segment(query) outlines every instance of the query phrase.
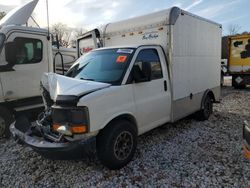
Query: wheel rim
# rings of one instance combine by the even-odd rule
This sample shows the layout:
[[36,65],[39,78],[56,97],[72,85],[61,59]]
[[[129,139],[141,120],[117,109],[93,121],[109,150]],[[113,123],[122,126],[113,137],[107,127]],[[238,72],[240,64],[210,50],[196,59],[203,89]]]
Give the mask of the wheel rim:
[[131,133],[127,131],[123,131],[125,132],[120,133],[116,139],[114,146],[114,151],[115,157],[119,160],[123,160],[127,159],[131,152],[133,147],[133,137]]
[[4,134],[6,125],[5,126],[5,121],[1,116],[0,118],[0,136],[2,136]]

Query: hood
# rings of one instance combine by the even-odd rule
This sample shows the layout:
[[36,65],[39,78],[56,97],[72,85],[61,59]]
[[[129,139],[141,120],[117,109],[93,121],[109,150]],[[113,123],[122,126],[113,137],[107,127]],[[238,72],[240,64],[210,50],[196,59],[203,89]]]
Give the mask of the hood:
[[0,27],[10,25],[22,25],[26,24],[32,13],[38,2],[38,0],[34,0],[32,1],[27,3],[16,8],[12,10],[2,19],[1,19],[0,23]]
[[91,81],[82,80],[68,77],[61,75],[60,75],[53,73],[45,73],[43,76],[42,80],[42,84],[44,88],[48,91],[49,91],[51,99],[55,101],[58,95],[70,95],[79,96],[87,94],[91,92],[109,87],[111,84],[104,83]]

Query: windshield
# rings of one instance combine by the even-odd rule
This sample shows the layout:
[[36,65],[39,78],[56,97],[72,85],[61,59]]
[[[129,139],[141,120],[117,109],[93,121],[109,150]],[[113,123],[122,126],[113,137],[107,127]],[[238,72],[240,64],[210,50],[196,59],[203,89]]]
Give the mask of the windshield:
[[1,53],[5,39],[5,35],[2,33],[0,33],[0,53]]
[[100,82],[109,83],[115,85],[120,84],[125,73],[127,69],[129,63],[135,49],[127,48],[117,48],[115,49],[108,49],[102,50],[92,51],[80,57],[69,70],[66,75],[67,76],[79,79],[95,81]]

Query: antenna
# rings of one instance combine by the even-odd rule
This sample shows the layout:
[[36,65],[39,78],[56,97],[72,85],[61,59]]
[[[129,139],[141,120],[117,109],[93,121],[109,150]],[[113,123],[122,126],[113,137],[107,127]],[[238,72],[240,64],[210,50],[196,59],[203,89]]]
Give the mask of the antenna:
[[33,16],[29,17],[31,18],[33,22],[37,25],[38,28],[40,28],[39,24],[37,23]]
[[48,4],[48,0],[46,0],[47,16],[47,20],[48,30],[48,34],[47,39],[50,40],[50,35],[49,22],[49,13]]

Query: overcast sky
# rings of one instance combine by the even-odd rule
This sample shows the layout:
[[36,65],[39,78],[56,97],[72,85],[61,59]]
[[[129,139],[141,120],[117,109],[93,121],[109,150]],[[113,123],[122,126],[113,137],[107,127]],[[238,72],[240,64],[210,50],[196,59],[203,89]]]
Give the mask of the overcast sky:
[[[250,31],[250,0],[48,0],[49,4],[50,24],[61,22],[71,27],[90,29],[103,24],[133,17],[165,9],[173,6],[177,6],[190,12],[217,22],[223,25],[223,33],[227,34],[229,24],[236,24],[241,26],[241,32],[246,31]],[[37,22],[42,26],[46,26],[46,0],[40,0],[34,12],[34,16]],[[17,6],[29,1],[31,0],[0,0],[0,11],[8,11]]]

